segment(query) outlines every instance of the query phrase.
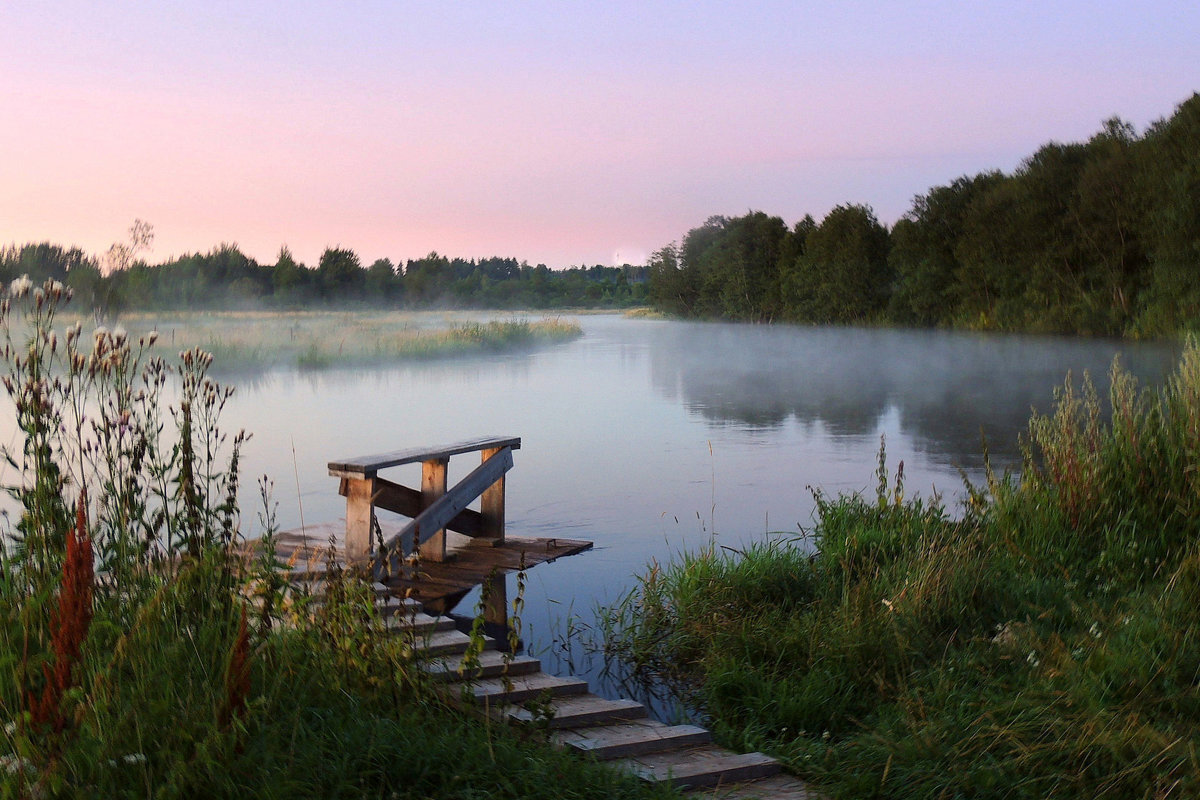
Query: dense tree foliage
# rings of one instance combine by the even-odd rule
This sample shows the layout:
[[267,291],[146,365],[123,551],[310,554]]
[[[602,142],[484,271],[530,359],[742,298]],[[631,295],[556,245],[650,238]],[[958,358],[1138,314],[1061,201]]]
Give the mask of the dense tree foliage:
[[649,264],[651,302],[662,309],[686,316],[760,321],[781,320],[817,323],[890,323],[1108,335],[1167,335],[1200,327],[1200,95],[1193,95],[1169,118],[1155,123],[1140,137],[1128,123],[1112,118],[1087,143],[1046,143],[1009,175],[995,170],[962,177],[915,197],[911,209],[888,231],[865,205],[838,205],[819,224],[809,215],[789,230],[782,219],[756,211],[739,218],[714,217],[653,255]]
[[[563,307],[613,308],[642,304],[646,299],[646,267],[625,265],[620,267],[591,266],[552,270],[542,264],[532,267],[513,258],[453,259],[434,253],[399,265],[384,257],[364,267],[354,250],[327,247],[314,269],[297,262],[286,246],[280,249],[275,265],[261,265],[231,244],[223,244],[206,254],[189,254],[153,266],[137,260],[103,275],[99,261],[80,250],[44,243],[0,248],[0,279],[8,281],[25,274],[37,282],[51,277],[73,287],[81,304],[91,304],[99,314],[116,314],[125,309],[217,308],[293,308],[349,304],[394,307],[552,308]],[[112,259],[106,257],[105,266],[111,268]]]

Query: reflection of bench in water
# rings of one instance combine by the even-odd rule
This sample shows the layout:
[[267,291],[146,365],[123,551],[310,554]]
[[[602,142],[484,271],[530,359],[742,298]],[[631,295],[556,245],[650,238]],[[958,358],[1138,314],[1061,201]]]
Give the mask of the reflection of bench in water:
[[[376,579],[395,593],[416,599],[432,611],[449,611],[472,587],[485,585],[485,622],[502,627],[508,620],[504,575],[591,548],[591,542],[558,538],[509,538],[505,532],[505,475],[513,465],[513,451],[520,448],[519,437],[487,437],[443,446],[416,448],[329,462],[329,473],[340,479],[339,491],[348,501],[344,532],[326,524],[279,535],[280,556],[286,558],[306,546],[326,547],[331,538],[345,542],[334,559],[370,568]],[[451,456],[480,452],[481,463],[455,485],[448,488],[447,469]],[[384,469],[418,463],[423,467],[420,490],[396,483],[378,475]],[[401,526],[379,517],[380,509],[412,519]],[[296,553],[309,562],[321,561],[313,552]],[[480,511],[467,507],[479,498]]]

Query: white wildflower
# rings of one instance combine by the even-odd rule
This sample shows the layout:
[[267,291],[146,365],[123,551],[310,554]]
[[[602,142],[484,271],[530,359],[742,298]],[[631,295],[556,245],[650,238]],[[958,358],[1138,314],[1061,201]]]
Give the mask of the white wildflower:
[[93,330],[93,338],[98,340],[106,338],[108,335],[108,329],[104,326],[99,326]]
[[1026,659],[1031,666],[1035,668],[1040,665],[1040,661],[1037,656],[1035,651],[1030,651]]
[[0,770],[14,775],[23,772],[32,772],[34,768],[32,763],[22,757],[15,755],[5,755],[0,757]]
[[127,336],[127,331],[123,326],[117,325],[113,331],[113,338],[118,345],[124,342]]
[[1098,639],[1102,637],[1102,632],[1098,622],[1093,622],[1089,629],[1089,632],[1092,637]]
[[16,298],[24,297],[32,287],[32,282],[27,275],[23,275],[12,282],[9,289],[11,295]]

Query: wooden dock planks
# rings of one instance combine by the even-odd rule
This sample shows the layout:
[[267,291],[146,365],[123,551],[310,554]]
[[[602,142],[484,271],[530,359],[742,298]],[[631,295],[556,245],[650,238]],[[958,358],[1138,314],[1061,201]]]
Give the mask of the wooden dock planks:
[[[416,567],[382,581],[391,593],[412,598],[425,605],[442,604],[461,596],[493,575],[501,576],[588,550],[594,545],[589,541],[561,538],[527,538],[509,536],[502,542],[484,539],[468,540],[448,551],[450,559],[440,562],[416,561]],[[303,531],[294,530],[279,533],[276,537],[277,557],[291,569],[295,580],[318,579],[325,573],[328,563],[345,564],[338,541],[344,529],[344,523],[336,522],[310,526]],[[449,610],[443,607],[434,610]]]

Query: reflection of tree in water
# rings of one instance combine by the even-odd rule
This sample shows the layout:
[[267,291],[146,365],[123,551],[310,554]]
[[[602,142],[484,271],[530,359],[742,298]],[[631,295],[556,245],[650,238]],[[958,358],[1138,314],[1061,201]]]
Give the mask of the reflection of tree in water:
[[1014,464],[1018,458],[1017,436],[1025,431],[1032,407],[1049,411],[1054,391],[1070,370],[1077,383],[1085,370],[1091,373],[1101,392],[1107,391],[1107,373],[1114,354],[1121,351],[1123,363],[1143,381],[1157,384],[1172,366],[1179,347],[1172,345],[1009,335],[991,335],[938,331],[906,331],[713,324],[672,324],[656,329],[651,344],[651,376],[654,388],[715,425],[740,425],[758,429],[776,429],[792,419],[806,425],[819,424],[834,437],[872,434],[889,408],[897,409],[902,431],[913,439],[915,446],[939,461],[958,464],[977,459],[985,435],[997,465]]

